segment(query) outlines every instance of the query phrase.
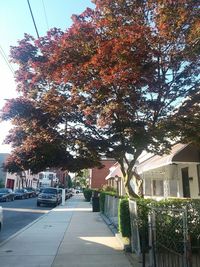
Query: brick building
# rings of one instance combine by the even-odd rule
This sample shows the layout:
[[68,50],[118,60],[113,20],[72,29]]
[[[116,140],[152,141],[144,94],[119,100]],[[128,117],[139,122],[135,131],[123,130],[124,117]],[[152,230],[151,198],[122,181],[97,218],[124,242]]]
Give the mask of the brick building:
[[89,185],[92,188],[96,188],[94,189],[101,188],[105,185],[107,185],[107,181],[105,179],[107,175],[108,175],[110,171],[109,170],[112,165],[117,161],[113,159],[105,159],[101,161],[104,166],[103,168],[96,168],[98,167],[93,168],[90,170]]

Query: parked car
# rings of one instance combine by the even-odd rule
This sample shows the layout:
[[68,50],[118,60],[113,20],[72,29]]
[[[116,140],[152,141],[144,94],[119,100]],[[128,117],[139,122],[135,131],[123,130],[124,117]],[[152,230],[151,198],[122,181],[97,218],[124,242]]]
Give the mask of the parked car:
[[14,189],[15,199],[25,199],[29,198],[29,194],[27,190],[25,189],[16,189],[15,191]]
[[67,189],[69,190],[69,194],[71,198],[73,196],[73,192],[72,189]]
[[0,207],[0,231],[1,231],[3,223],[3,210],[1,206]]
[[40,188],[36,188],[35,190],[36,194],[37,197],[41,191]]
[[62,197],[59,191],[59,189],[51,187],[46,187],[48,188],[43,188],[41,193],[38,195],[37,202],[37,206],[41,206],[39,205],[44,204],[56,206],[61,203],[62,199]]
[[26,189],[28,193],[30,198],[32,197],[36,197],[37,196],[36,191],[34,188],[30,187],[26,187]]
[[65,188],[65,200],[69,199],[71,196],[70,190],[67,188]]
[[72,189],[67,188],[65,189],[66,195],[66,199],[68,199],[72,197],[73,196],[73,192]]
[[13,191],[11,190],[13,189],[5,188],[0,188],[0,201],[6,201],[4,202],[10,201],[14,201],[15,197],[15,195]]
[[84,192],[81,190],[83,189],[78,188],[75,188],[76,195],[77,194]]

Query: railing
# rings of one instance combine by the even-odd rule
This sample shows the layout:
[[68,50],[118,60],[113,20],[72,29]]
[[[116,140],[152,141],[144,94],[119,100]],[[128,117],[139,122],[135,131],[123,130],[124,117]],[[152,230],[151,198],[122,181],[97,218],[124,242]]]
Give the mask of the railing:
[[119,199],[117,197],[113,196],[106,195],[105,200],[104,213],[108,218],[112,224],[116,227],[117,230],[118,228],[118,209]]

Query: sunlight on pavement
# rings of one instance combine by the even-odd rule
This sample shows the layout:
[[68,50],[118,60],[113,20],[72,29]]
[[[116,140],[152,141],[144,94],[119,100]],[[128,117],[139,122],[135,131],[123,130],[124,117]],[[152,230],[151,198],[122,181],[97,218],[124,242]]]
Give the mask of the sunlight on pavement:
[[93,245],[95,243],[106,246],[112,248],[116,250],[122,250],[119,244],[118,243],[117,241],[116,243],[116,239],[113,235],[113,237],[108,236],[110,237],[104,237],[96,236],[98,237],[92,236],[94,237],[80,237],[81,240],[87,241],[86,245]]
[[54,211],[91,211],[91,208],[55,208]]
[[34,209],[20,208],[3,208],[3,210],[11,211],[22,212],[38,213],[47,213],[50,211],[48,210],[44,210]]

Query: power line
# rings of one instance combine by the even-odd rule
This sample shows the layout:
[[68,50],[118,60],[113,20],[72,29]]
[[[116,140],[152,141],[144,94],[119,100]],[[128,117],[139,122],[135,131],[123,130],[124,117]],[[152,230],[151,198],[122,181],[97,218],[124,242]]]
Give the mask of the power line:
[[8,67],[12,73],[13,74],[14,74],[14,70],[11,65],[8,59],[7,58],[7,57],[2,47],[0,45],[0,53]]
[[29,4],[29,0],[27,0],[27,1],[31,15],[33,22],[36,32],[38,38],[39,40],[39,35],[37,27],[35,21],[31,7],[30,2]]
[[47,26],[48,31],[49,30],[49,26],[47,17],[46,10],[44,2],[44,0],[42,0],[43,8],[44,13],[45,17],[46,24]]

